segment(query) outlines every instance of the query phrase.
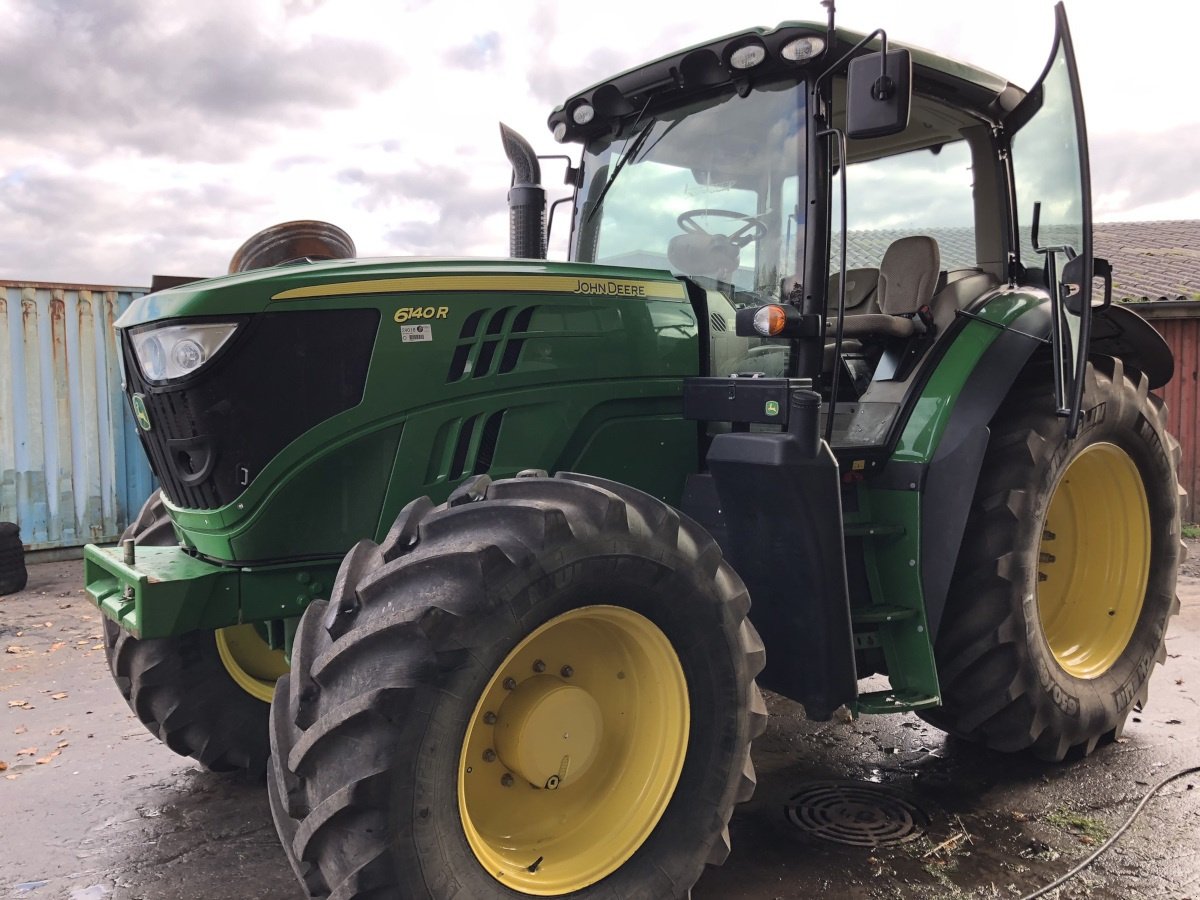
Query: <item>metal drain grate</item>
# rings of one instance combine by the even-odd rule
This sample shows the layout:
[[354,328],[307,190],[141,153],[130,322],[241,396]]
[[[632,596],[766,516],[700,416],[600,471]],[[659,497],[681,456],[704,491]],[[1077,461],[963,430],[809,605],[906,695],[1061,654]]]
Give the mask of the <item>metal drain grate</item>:
[[812,782],[788,801],[786,808],[788,818],[804,832],[821,840],[859,847],[881,847],[905,843],[919,838],[930,824],[929,816],[901,794],[881,785],[868,782],[846,781]]

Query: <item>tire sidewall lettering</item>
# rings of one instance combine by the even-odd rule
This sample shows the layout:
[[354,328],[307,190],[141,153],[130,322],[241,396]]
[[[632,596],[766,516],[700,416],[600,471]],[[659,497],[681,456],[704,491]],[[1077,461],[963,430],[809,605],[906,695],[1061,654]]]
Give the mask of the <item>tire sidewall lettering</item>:
[[1140,656],[1126,680],[1111,694],[1113,702],[1118,709],[1131,708],[1139,697],[1141,688],[1148,680],[1154,661],[1154,651],[1147,651]]

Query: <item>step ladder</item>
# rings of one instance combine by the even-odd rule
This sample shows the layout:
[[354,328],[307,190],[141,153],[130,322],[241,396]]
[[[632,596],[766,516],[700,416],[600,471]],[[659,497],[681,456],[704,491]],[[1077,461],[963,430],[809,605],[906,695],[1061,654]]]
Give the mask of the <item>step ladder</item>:
[[[878,714],[925,709],[940,705],[940,692],[920,577],[920,527],[901,523],[919,523],[919,495],[916,491],[869,490],[859,485],[856,511],[844,511],[844,538],[860,541],[870,601],[851,606],[855,651],[881,648],[887,665],[890,689],[859,693],[855,714]],[[891,574],[884,584],[884,572]]]

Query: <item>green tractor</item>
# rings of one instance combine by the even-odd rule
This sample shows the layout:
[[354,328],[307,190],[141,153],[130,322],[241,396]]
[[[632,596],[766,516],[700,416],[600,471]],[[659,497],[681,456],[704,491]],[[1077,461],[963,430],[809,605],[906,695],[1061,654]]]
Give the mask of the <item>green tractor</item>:
[[1181,553],[1177,449],[1155,390],[1173,374],[1171,351],[1142,319],[1111,301],[1111,269],[1092,255],[1087,141],[1069,34],[1061,5],[1051,62],[1031,92],[970,66],[825,22],[746,30],[660,58],[573,95],[548,118],[555,139],[582,148],[566,175],[573,192],[569,261],[549,262],[540,161],[524,139],[502,128],[513,174],[509,260],[357,260],[345,235],[313,225],[265,233],[238,254],[237,274],[148,293],[117,322],[128,397],[160,486],[118,548],[86,548],[86,587],[105,616],[111,672],[138,718],[170,748],[216,770],[265,771],[278,833],[309,897],[517,898],[679,898],[729,853],[729,816],[756,786],[749,745],[767,724],[760,685],[803,704],[809,718],[912,711],[960,738],[1053,761],[1084,754],[1118,735],[1162,655]]

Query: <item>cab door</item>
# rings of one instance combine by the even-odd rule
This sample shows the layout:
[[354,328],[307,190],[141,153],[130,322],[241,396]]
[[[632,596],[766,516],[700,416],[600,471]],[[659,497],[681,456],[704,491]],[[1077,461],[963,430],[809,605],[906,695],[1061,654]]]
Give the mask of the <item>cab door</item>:
[[1050,293],[1056,404],[1060,415],[1067,417],[1068,437],[1074,437],[1078,429],[1091,324],[1093,276],[1099,273],[1105,277],[1104,305],[1111,301],[1111,276],[1106,262],[1093,260],[1090,175],[1086,126],[1077,70],[1065,8],[1061,2],[1055,6],[1056,33],[1049,61],[1036,85],[1002,123],[1008,137],[1013,180],[1014,248],[1028,283],[1044,285]]

